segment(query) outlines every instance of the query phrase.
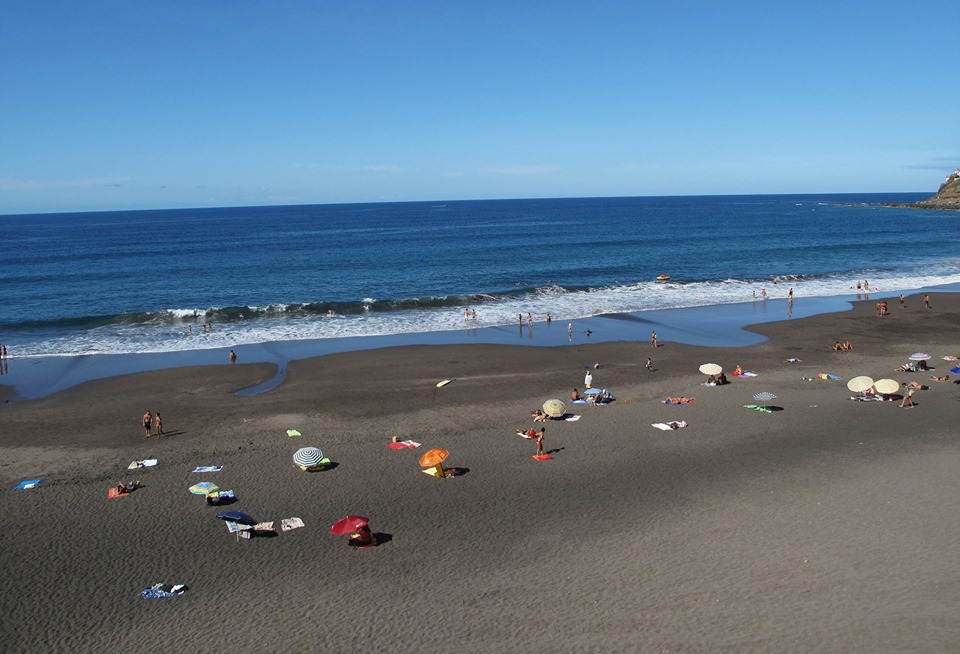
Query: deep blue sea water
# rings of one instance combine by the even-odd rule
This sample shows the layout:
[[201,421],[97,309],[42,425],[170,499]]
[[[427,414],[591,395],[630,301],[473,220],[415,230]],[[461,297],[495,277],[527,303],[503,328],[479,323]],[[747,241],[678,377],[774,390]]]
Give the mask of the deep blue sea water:
[[[751,303],[765,291],[771,307],[793,287],[796,307],[835,307],[829,299],[854,299],[856,280],[868,280],[873,293],[890,294],[960,282],[960,214],[873,206],[886,201],[917,201],[929,194],[864,195],[735,196],[557,199],[259,207],[0,216],[3,244],[0,248],[0,340],[14,357],[42,358],[91,354],[185,353],[247,347],[256,350],[276,342],[327,342],[326,352],[374,335],[403,339],[420,334],[454,333],[495,334],[499,328],[518,334],[518,314],[531,314],[538,325],[551,313],[555,333],[564,335],[567,324],[606,314],[639,314],[658,310]],[[738,312],[746,325],[759,309]],[[650,330],[638,325],[636,339],[647,339]]]

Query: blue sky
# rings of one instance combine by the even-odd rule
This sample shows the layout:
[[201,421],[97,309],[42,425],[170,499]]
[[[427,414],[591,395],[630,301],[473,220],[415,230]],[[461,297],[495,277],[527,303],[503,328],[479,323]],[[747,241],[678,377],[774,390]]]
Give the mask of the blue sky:
[[960,163],[960,88],[956,76],[960,19],[949,2],[711,2],[668,0],[608,2],[465,0],[408,1],[100,0],[45,2],[0,0],[0,213],[275,204],[497,198],[822,192],[932,192]]

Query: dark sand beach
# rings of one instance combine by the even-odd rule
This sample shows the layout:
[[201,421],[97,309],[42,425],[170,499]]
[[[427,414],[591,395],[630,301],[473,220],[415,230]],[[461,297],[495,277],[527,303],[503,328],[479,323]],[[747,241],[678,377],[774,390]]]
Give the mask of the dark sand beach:
[[[0,631],[5,652],[231,651],[698,652],[702,651],[945,652],[960,647],[960,453],[956,431],[960,384],[931,381],[957,364],[941,357],[960,354],[960,294],[934,293],[932,310],[913,296],[903,312],[891,301],[889,317],[874,317],[874,302],[860,302],[852,310],[754,327],[769,340],[746,348],[697,347],[664,342],[654,351],[647,340],[545,348],[500,345],[414,346],[338,354],[290,363],[284,384],[254,398],[233,395],[274,375],[270,364],[178,368],[93,381],[39,400],[0,403],[0,472],[3,510]],[[553,460],[534,461],[535,444],[514,431],[535,426],[530,411],[554,396],[565,401],[595,360],[594,385],[612,390],[617,401],[604,406],[566,404],[579,421],[547,421],[544,443]],[[276,524],[278,536],[237,541],[202,498],[186,490],[197,481],[212,481],[238,495],[231,508]],[[923,383],[914,408],[901,409],[898,402],[854,402],[845,382],[858,375]],[[386,543],[356,551],[327,529],[348,513],[365,515]],[[446,448],[460,476],[440,480],[421,473],[417,459],[432,447]],[[295,449],[313,444],[338,464],[325,472],[303,472],[291,462]],[[709,388],[697,367],[709,361],[758,373]],[[189,585],[184,596],[144,601],[137,592],[159,582]],[[167,437],[145,439],[139,418],[147,410],[162,413]],[[930,373],[894,372],[913,352],[930,353]],[[107,500],[108,487],[135,478],[143,485],[128,497]],[[769,414],[742,407],[762,390],[775,394]],[[391,436],[419,441],[420,449],[391,450]],[[299,516],[306,527],[279,533],[280,519]],[[129,461],[157,457],[157,467],[128,472]],[[650,423],[686,420],[687,428],[662,432]],[[693,404],[669,406],[660,401],[676,394],[697,398]],[[18,481],[40,478],[35,490],[14,491]],[[832,351],[833,342],[852,339],[853,351]],[[193,473],[200,465],[222,465],[217,473]]]

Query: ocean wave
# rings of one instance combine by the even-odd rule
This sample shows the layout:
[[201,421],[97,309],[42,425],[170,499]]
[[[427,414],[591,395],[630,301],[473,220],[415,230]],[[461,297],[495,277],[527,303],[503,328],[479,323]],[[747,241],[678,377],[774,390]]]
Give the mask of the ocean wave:
[[[804,297],[867,297],[858,293],[850,274],[794,275],[787,273],[775,284],[772,279],[673,280],[583,288],[548,285],[472,295],[381,300],[370,298],[341,303],[313,302],[192,309],[188,308],[17,324],[14,338],[6,338],[18,356],[42,356],[108,353],[147,353],[219,348],[278,341],[377,336],[459,330],[466,328],[515,326],[530,313],[538,323],[549,314],[556,321],[572,321],[598,315],[631,313],[758,301],[784,299],[793,287],[795,301],[802,302]],[[874,297],[887,296],[908,290],[960,283],[960,270],[954,268],[938,274],[911,276],[893,271],[866,270]],[[464,309],[471,311],[470,317],[464,318]],[[478,313],[474,323],[472,310]],[[199,325],[211,325],[210,331]]]

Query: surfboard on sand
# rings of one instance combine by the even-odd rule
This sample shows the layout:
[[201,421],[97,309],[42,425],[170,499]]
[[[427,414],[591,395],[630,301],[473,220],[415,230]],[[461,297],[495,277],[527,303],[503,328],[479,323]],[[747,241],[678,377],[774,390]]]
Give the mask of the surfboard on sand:
[[435,385],[439,388],[446,385],[453,381],[453,379],[448,379],[441,381]]

